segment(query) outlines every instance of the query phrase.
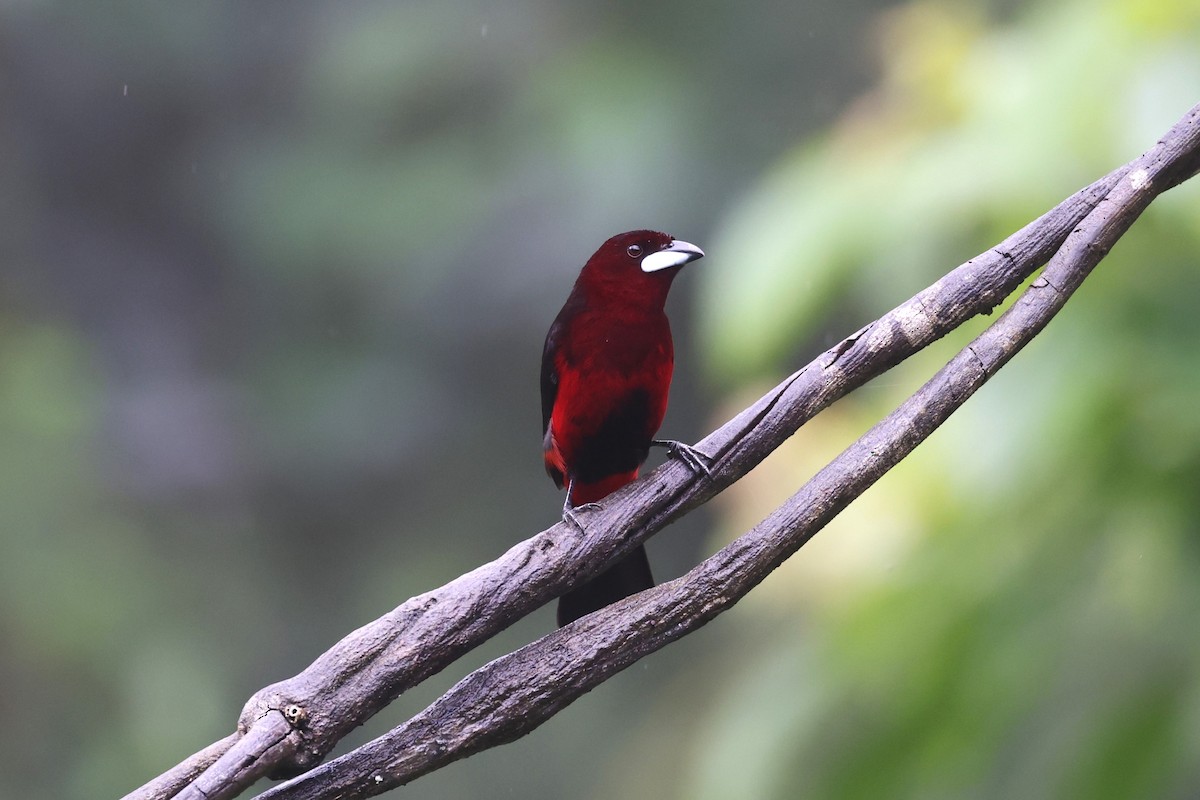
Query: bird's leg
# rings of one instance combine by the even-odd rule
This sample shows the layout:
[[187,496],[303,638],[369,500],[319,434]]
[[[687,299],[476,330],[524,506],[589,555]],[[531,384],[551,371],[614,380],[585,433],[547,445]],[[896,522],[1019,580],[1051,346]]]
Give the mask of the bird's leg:
[[698,449],[679,441],[673,440],[651,440],[651,446],[666,447],[669,457],[680,458],[693,472],[701,473],[707,477],[712,478],[709,464],[714,459]]
[[587,531],[583,524],[578,517],[576,512],[581,510],[588,511],[595,510],[600,508],[599,504],[594,502],[585,503],[578,506],[573,506],[571,500],[574,483],[574,479],[569,479],[566,494],[563,507],[563,519],[571,524],[580,531],[580,533],[586,535]]

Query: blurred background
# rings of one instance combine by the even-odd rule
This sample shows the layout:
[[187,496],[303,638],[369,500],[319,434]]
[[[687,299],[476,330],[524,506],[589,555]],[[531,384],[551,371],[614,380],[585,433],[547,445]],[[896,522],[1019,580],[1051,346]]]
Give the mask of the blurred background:
[[[0,725],[0,767],[7,797],[119,797],[232,729],[243,702],[258,687],[294,674],[349,630],[493,557],[556,520],[562,499],[542,472],[537,369],[543,337],[585,258],[613,232],[653,226],[702,245],[709,255],[678,280],[671,302],[679,366],[664,435],[693,442],[808,359],[1149,145],[1200,99],[1200,7],[1192,0],[666,2],[104,3],[7,0],[0,5]],[[1200,188],[1194,180],[1155,203],[1048,330],[922,447],[728,615],[595,690],[530,736],[423,778],[397,794],[415,798],[1186,798],[1200,789]],[[823,413],[748,478],[650,543],[657,575],[672,578],[754,523],[919,384],[988,320],[979,320]],[[391,706],[340,750],[398,724],[474,667],[551,629],[549,606]]]

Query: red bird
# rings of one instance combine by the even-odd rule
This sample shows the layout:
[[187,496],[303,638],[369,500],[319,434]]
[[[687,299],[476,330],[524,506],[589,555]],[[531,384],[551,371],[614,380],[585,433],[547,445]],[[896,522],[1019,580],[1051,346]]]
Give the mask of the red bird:
[[[664,305],[672,281],[684,265],[705,255],[699,247],[658,232],[640,229],[611,237],[585,264],[567,300],[547,333],[540,372],[546,470],[558,487],[568,486],[563,515],[581,528],[571,508],[595,502],[636,479],[651,445],[664,445],[703,468],[694,451],[678,443],[653,440],[665,416],[673,367],[673,343]],[[642,546],[598,576],[560,597],[556,621],[561,626],[654,584],[645,550]]]

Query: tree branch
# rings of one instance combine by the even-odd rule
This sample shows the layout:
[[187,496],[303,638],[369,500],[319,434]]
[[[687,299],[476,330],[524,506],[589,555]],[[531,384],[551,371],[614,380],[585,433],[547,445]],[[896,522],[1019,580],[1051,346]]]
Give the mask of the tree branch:
[[[1017,304],[895,412],[844,453],[760,525],[681,578],[578,621],[472,673],[437,702],[392,733],[263,796],[274,798],[371,796],[475,751],[519,737],[610,675],[699,626],[734,603],[937,426],[1041,328],[1152,199],[1200,170],[1200,109],[1198,105],[1144,156],[1080,191],[1043,216],[826,352],[698,444],[713,457],[711,480],[698,478],[673,461],[608,498],[600,510],[582,515],[592,534],[582,537],[561,522],[511,549],[498,559],[407,603],[346,637],[296,677],[261,690],[247,704],[238,727],[243,736],[178,798],[232,798],[263,774],[292,774],[314,767],[343,735],[405,691],[583,578],[591,576],[672,521],[738,480],[822,408],[999,302],[1057,250],[1058,254]],[[127,796],[139,800],[174,796],[158,780]],[[282,739],[273,737],[280,717],[289,724]]]
[[241,737],[240,733],[235,732],[208,746],[145,785],[136,792],[126,796],[126,798],[139,797],[168,798],[174,797],[230,749]]
[[260,795],[263,800],[299,800],[373,796],[468,755],[525,735],[575,699],[644,656],[693,631],[733,605],[843,509],[925,439],[1027,343],[1037,335],[1157,194],[1174,184],[1178,171],[1152,151],[1133,165],[1133,169],[1074,230],[1040,276],[1005,314],[966,347],[908,400],[854,443],[760,524],[680,578],[634,596],[546,636],[471,673],[431,706],[388,734],[293,781]]

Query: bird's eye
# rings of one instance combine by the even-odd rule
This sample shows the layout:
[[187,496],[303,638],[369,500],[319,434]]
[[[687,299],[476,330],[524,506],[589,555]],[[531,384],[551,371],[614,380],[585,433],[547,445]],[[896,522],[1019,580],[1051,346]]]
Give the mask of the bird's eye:
[[640,256],[642,252],[642,246],[635,244],[633,244],[627,247],[627,253],[630,257],[635,258]]

